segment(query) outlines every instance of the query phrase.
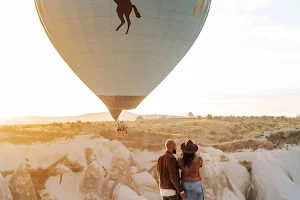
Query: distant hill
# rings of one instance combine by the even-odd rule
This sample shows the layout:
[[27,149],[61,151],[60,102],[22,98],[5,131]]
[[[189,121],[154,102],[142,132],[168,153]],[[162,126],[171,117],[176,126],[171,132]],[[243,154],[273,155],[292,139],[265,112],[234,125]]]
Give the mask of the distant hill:
[[[36,116],[20,117],[12,118],[0,121],[0,125],[7,124],[7,125],[16,124],[47,124],[55,122],[59,123],[59,122],[63,123],[80,121],[84,122],[88,121],[92,122],[99,121],[113,121],[113,119],[110,114],[109,112],[103,112],[99,113],[93,113],[85,114],[77,116],[54,117],[40,117]],[[142,116],[145,119],[157,119],[165,117],[168,118],[179,118],[183,116],[158,115],[139,115],[125,111],[123,112],[122,112],[119,118],[120,121],[135,121],[138,116]]]

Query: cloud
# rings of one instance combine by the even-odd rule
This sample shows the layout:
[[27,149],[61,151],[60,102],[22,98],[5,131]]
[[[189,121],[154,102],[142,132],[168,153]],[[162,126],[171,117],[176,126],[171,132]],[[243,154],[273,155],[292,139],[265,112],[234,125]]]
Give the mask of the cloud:
[[248,38],[257,39],[263,39],[275,41],[280,41],[284,40],[292,42],[294,42],[300,45],[300,39],[299,34],[300,36],[300,31],[298,30],[290,30],[285,28],[281,28],[280,26],[269,25],[267,26],[258,26],[252,27],[251,31],[248,32],[247,35]]
[[238,12],[251,11],[263,8],[267,6],[274,1],[277,1],[275,0],[224,0],[224,5],[226,10]]
[[254,10],[263,8],[270,4],[270,3],[275,0],[243,0],[240,2],[245,2],[246,4],[245,8],[247,9],[245,10]]
[[[198,39],[191,49],[178,66],[167,79],[165,88],[174,86],[177,90],[183,92],[187,95],[192,92],[199,95],[210,91],[221,92],[240,91],[266,90],[282,88],[299,88],[300,84],[298,76],[300,59],[299,55],[300,49],[298,31],[284,28],[279,25],[271,25],[265,15],[249,15],[246,11],[229,13],[222,4],[213,3],[206,23]],[[186,89],[181,89],[179,85],[183,82],[189,82],[192,88]],[[245,4],[246,0],[240,0]],[[265,1],[264,6],[268,3]]]

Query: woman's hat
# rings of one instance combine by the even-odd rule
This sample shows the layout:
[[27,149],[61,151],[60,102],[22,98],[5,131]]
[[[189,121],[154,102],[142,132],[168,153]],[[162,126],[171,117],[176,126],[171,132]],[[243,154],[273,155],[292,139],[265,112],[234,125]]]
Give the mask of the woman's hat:
[[181,147],[182,151],[185,153],[193,154],[194,153],[198,150],[198,146],[195,144],[190,140],[188,141],[187,142],[182,144]]

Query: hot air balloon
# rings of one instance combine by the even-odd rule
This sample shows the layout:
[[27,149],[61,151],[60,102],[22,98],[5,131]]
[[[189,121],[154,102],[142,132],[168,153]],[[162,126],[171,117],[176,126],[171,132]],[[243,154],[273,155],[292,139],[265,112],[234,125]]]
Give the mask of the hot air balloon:
[[129,110],[134,109],[161,83],[180,61],[192,46],[205,23],[211,4],[211,0],[35,0],[36,9],[42,24],[51,42],[63,59],[83,82],[107,107],[116,122],[122,110]]

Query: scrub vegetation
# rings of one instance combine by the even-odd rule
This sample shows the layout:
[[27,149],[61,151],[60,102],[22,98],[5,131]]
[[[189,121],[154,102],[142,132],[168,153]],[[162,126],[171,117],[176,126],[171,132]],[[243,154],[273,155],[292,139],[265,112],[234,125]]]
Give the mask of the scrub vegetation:
[[[140,116],[136,121],[126,121],[129,132],[129,137],[119,139],[128,147],[138,149],[155,151],[163,148],[165,140],[169,138],[175,139],[179,142],[189,139],[193,140],[197,143],[206,146],[212,146],[226,152],[235,152],[246,148],[255,150],[259,148],[272,149],[277,148],[281,148],[286,144],[300,144],[300,118],[271,117],[271,116],[252,117],[218,116],[207,115],[206,117],[199,116],[195,118],[172,118],[150,119],[144,119]],[[78,135],[91,135],[91,137],[96,137],[106,138],[112,140],[116,140],[116,123],[111,121],[103,122],[86,122],[79,121],[75,122],[42,124],[14,125],[6,125],[0,126],[0,141],[10,142],[16,144],[30,144],[38,142],[48,142],[59,139],[70,139]]]

